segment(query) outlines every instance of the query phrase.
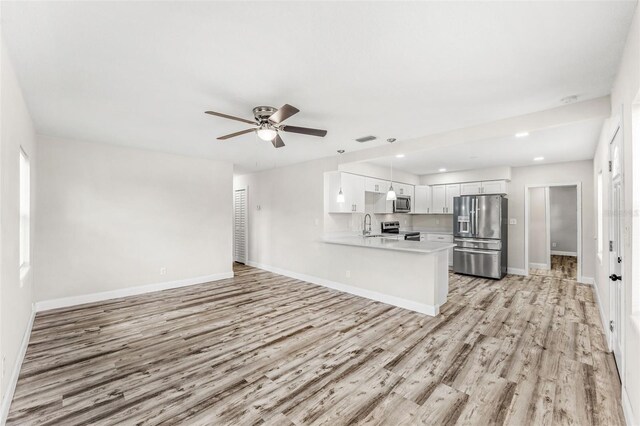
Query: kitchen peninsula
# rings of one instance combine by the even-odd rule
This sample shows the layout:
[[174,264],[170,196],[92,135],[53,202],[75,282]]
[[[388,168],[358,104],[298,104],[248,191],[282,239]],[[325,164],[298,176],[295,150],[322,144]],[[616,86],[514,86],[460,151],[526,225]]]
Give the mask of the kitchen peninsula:
[[438,315],[440,306],[446,302],[448,291],[448,252],[455,244],[426,241],[410,241],[389,239],[373,236],[352,236],[330,237],[323,237],[323,243],[335,245],[335,249],[339,254],[338,258],[343,259],[344,266],[349,268],[348,272],[349,282],[347,291],[358,295],[432,316]]

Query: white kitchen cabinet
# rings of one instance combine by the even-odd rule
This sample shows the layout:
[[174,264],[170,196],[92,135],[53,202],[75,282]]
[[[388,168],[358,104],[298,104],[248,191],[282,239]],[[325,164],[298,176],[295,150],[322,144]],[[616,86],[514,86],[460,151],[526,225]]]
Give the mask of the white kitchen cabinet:
[[482,194],[482,191],[483,187],[482,182],[466,182],[468,183],[464,183],[460,184],[460,195],[475,195]]
[[389,182],[377,178],[365,177],[365,191],[368,192],[376,193],[380,194],[388,192]]
[[422,185],[417,185],[414,189],[414,195],[412,209],[412,213],[419,214],[426,214],[431,213],[432,195],[432,189],[430,186]]
[[486,181],[482,182],[482,194],[507,194],[507,181],[503,180],[496,181]]
[[374,214],[389,214],[393,213],[393,201],[387,201],[386,198],[386,193],[378,195],[374,204]]
[[447,196],[445,211],[446,214],[453,214],[453,201],[454,197],[460,197],[460,184],[451,184],[446,186],[446,198]]
[[[329,213],[364,213],[365,209],[365,178],[362,176],[341,172],[326,172],[324,177],[325,179],[325,210]],[[337,202],[337,196],[341,188],[344,195],[344,202]]]
[[440,214],[444,214],[446,206],[446,185],[433,185],[432,188],[432,204],[431,208],[432,213]]
[[459,196],[460,196],[460,184],[451,184],[449,185],[436,185],[432,186],[432,208],[431,212],[437,214],[453,214],[453,198]]
[[[436,242],[447,243],[453,243],[453,234],[434,234],[426,233],[426,241]],[[453,247],[448,250],[448,260],[449,266],[453,266]],[[422,234],[421,237],[422,240]]]
[[413,196],[413,190],[414,186],[412,185],[405,184],[399,183],[394,183],[394,188],[396,192],[397,195],[408,196]]
[[467,195],[490,194],[507,194],[507,181],[503,180],[499,180],[497,181],[469,182],[460,184],[461,190],[459,195]]

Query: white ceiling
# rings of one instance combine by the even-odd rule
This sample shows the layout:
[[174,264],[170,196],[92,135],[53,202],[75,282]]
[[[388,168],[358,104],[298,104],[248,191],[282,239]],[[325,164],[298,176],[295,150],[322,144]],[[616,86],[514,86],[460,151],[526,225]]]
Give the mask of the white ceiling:
[[[403,140],[559,106],[561,98],[575,94],[582,100],[609,94],[636,1],[550,2],[25,2],[1,2],[2,30],[38,131],[50,135],[139,147],[233,161],[241,171],[256,170],[333,155],[339,147],[351,151],[380,145],[389,135]],[[288,102],[301,110],[288,124],[328,129],[327,138],[284,134],[286,147],[279,150],[249,134],[224,142],[215,141],[217,136],[244,129],[243,124],[202,114],[209,109],[249,118],[254,105],[278,106]],[[360,145],[352,139],[373,133],[381,140]]]
[[[592,119],[565,125],[529,132],[529,136],[518,138],[514,136],[474,141],[439,148],[408,153],[402,158],[393,157],[393,166],[395,170],[400,170],[419,175],[438,173],[440,168],[444,168],[449,172],[503,166],[521,167],[522,166],[592,159],[594,154],[604,119]],[[368,163],[389,167],[391,157],[368,161]],[[534,161],[535,157],[544,157],[543,161]],[[403,154],[398,149],[394,154]]]

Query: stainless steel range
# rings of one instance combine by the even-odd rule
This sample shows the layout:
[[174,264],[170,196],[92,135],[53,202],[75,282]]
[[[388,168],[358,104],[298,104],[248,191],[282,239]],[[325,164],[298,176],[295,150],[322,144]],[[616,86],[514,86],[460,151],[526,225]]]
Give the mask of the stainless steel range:
[[508,231],[508,201],[503,195],[480,195],[476,196],[463,196],[454,198],[453,208],[454,239],[453,264],[454,272],[471,275],[500,279],[506,275],[507,267]]
[[386,222],[381,222],[381,231],[382,235],[395,236],[399,237],[403,236],[405,240],[412,241],[420,241],[420,233],[413,231],[400,231],[400,226],[399,221],[390,221]]

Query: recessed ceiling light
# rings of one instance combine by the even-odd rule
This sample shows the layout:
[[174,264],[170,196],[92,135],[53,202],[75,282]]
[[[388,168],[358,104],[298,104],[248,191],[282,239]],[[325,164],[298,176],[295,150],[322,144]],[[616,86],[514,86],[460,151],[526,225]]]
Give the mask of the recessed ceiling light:
[[523,131],[515,134],[516,139],[517,138],[520,138],[529,136],[529,132],[525,131]]
[[536,161],[540,161],[544,160],[544,157],[540,156],[538,157],[536,157],[532,160]]
[[397,153],[396,158],[404,158],[405,156],[405,154],[398,154]]
[[445,172],[448,170],[445,168],[441,168],[437,171],[441,172]]

